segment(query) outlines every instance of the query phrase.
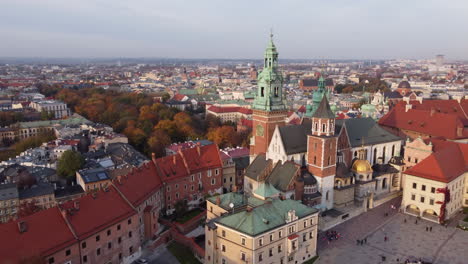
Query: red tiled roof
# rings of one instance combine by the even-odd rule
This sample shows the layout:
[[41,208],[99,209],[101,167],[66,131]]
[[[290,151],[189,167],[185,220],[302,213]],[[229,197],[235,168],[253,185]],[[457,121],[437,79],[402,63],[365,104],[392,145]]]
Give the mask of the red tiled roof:
[[182,150],[177,154],[156,159],[155,161],[160,177],[163,182],[169,181],[178,178],[187,176],[193,173],[212,168],[218,168],[222,167],[220,152],[216,144],[209,144],[211,145],[199,146]]
[[157,192],[162,185],[162,181],[158,175],[156,167],[153,162],[149,162],[136,169],[131,172],[125,176],[114,179],[114,185],[126,198],[133,206],[137,207],[146,200],[152,195]]
[[[464,126],[462,121],[458,115],[435,112],[431,114],[431,111],[414,109],[411,109],[407,111],[403,108],[399,107],[395,107],[378,121],[380,125],[413,131],[437,137],[443,137],[449,139],[468,138],[468,131],[464,131]],[[462,129],[461,134],[458,134],[458,128]]]
[[468,167],[468,145],[459,143],[452,143],[454,144],[447,143],[445,147],[440,150],[433,153],[422,161],[404,172],[406,174],[421,177],[432,180],[448,183],[466,172]]
[[303,113],[307,112],[306,111],[306,108],[303,104],[297,111]]
[[290,125],[299,125],[301,123],[301,119],[299,118],[295,118],[291,120],[288,122]]
[[[79,239],[84,239],[102,230],[120,222],[137,213],[122,197],[114,187],[110,186],[107,191],[103,190],[97,191],[95,197],[91,194],[86,195],[78,199],[62,204],[61,208],[67,211],[67,218]],[[73,210],[75,200],[79,202],[79,210]]]
[[243,126],[249,127],[253,127],[253,120],[243,118],[240,120],[240,124]]
[[221,160],[218,146],[215,144],[212,144],[204,146],[199,147],[199,146],[192,148],[184,150],[181,152],[191,173],[195,173],[209,168],[218,168],[222,167],[222,162]]
[[180,154],[178,152],[177,154],[156,159],[155,162],[158,169],[158,173],[162,182],[170,181],[170,180],[178,178],[187,176],[189,173],[185,164]]
[[[462,99],[460,103],[456,100],[423,100],[421,104],[418,100],[410,101],[412,109],[430,111],[433,109],[437,112],[441,113],[457,115],[461,119],[464,124],[468,126],[468,100]],[[394,108],[399,108],[404,109],[407,103],[401,100]]]
[[290,240],[294,240],[292,239],[298,238],[298,235],[296,234],[295,234],[288,236],[289,241]]
[[237,112],[245,114],[252,114],[253,111],[251,109],[240,107],[225,107],[215,106],[211,106],[206,110],[217,113],[222,113]]
[[175,94],[173,98],[171,99],[178,101],[182,101],[186,96],[187,95],[179,94]]
[[[0,255],[1,263],[18,263],[23,258],[34,256],[46,256],[70,246],[77,242],[57,207],[54,207],[49,209],[41,211],[16,221],[12,221],[4,224],[0,224]],[[24,221],[27,227],[27,231],[23,233],[19,232],[18,221]]]

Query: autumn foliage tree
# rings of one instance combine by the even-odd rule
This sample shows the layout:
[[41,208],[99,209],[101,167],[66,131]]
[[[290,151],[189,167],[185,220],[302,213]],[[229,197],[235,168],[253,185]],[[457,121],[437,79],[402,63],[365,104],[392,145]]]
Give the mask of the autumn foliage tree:
[[207,134],[207,138],[217,144],[220,148],[231,147],[238,145],[238,137],[236,132],[232,126],[220,126],[222,127],[212,128],[210,129]]

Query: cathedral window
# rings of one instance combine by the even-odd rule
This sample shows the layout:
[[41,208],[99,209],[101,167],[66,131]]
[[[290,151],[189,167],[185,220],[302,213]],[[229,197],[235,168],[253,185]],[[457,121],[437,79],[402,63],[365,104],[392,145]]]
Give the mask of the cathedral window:
[[322,124],[322,132],[325,133],[326,129],[326,124]]
[[274,90],[274,96],[277,97],[278,97],[278,87],[275,87]]
[[318,131],[318,124],[319,123],[315,122],[315,131]]
[[329,191],[327,191],[326,194],[326,201],[330,200],[329,199]]
[[261,87],[261,97],[264,97],[264,87]]

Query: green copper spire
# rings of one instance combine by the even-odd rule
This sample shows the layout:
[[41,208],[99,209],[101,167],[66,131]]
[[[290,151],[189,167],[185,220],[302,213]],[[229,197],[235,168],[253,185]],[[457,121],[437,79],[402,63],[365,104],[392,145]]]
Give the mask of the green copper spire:
[[315,112],[319,106],[322,99],[325,95],[326,96],[328,100],[330,96],[329,90],[326,88],[325,79],[323,76],[323,73],[321,73],[318,82],[317,86],[318,86],[317,90],[313,92],[312,100],[312,104],[310,107],[306,108],[307,110],[305,116],[307,117],[311,117]]
[[258,110],[269,111],[286,110],[286,100],[282,90],[283,84],[283,77],[278,68],[278,53],[273,41],[273,34],[270,34],[270,40],[264,53],[264,67],[262,71],[258,76],[257,81],[257,92],[254,99],[253,108]]

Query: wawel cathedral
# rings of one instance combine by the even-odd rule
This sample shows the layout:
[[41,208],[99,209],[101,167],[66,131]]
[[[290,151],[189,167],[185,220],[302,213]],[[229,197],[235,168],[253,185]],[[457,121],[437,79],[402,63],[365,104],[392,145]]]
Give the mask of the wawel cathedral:
[[264,199],[276,196],[300,201],[323,212],[333,212],[336,217],[345,219],[355,212],[362,212],[394,197],[401,192],[401,157],[402,139],[384,130],[371,118],[361,118],[337,120],[329,104],[330,95],[325,86],[325,80],[322,75],[318,82],[318,89],[314,92],[312,103],[306,106],[307,112],[303,117],[300,124],[290,126],[285,122],[289,110],[283,85],[283,76],[278,67],[278,52],[271,38],[264,55],[264,68],[258,76],[258,85],[253,105],[253,129],[250,147],[250,164],[246,171],[244,179],[244,192],[249,195]]

